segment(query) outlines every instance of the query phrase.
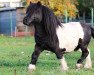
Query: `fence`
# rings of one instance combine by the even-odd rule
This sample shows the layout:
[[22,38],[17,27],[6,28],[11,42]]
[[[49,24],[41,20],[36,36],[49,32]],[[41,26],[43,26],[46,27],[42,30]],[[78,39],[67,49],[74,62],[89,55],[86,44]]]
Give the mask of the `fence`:
[[32,27],[24,26],[19,26],[15,27],[15,32],[11,35],[15,37],[26,36],[33,36],[34,32],[34,29],[32,25]]
[[18,8],[0,8],[0,34],[2,34],[12,36],[28,36],[33,35],[32,27],[28,27],[22,24],[24,23],[22,22],[25,14],[25,8],[24,7],[20,7]]
[[[85,19],[84,21],[83,17],[80,17],[76,19],[75,18],[71,19],[73,18],[67,18],[67,22],[79,22],[88,23],[92,24],[92,20],[90,19]],[[66,23],[66,18],[62,16],[61,16],[57,18],[60,20],[58,21],[65,23]],[[94,26],[94,23],[93,24]]]

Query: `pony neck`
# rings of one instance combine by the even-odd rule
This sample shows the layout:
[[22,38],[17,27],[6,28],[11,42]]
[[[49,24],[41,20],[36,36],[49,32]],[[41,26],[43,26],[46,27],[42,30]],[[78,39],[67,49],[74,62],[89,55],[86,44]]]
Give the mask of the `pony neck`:
[[46,35],[46,33],[42,24],[43,23],[37,23],[39,24],[34,24],[35,31],[35,35],[40,36],[38,37],[42,37],[45,33]]

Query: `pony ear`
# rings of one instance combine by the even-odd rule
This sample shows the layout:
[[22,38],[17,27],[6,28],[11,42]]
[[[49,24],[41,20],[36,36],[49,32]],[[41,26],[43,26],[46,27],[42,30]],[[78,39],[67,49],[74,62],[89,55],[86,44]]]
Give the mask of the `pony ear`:
[[39,2],[38,0],[37,5],[41,6],[39,5],[42,5],[40,1]]
[[31,4],[32,4],[31,0],[30,3]]

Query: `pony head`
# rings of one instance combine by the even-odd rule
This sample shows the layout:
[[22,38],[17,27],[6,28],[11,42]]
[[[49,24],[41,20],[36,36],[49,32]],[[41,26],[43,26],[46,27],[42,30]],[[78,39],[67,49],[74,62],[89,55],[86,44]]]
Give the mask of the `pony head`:
[[27,8],[26,13],[26,15],[23,20],[23,24],[30,26],[32,24],[36,24],[41,22],[42,20],[42,6],[41,2],[33,3],[30,2],[30,4]]

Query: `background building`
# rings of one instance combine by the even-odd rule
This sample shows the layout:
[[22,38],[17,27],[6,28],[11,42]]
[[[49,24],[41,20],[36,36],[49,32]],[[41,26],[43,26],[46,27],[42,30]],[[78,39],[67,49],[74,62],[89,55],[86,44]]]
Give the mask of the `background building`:
[[20,0],[0,0],[0,7],[22,7],[22,1]]

